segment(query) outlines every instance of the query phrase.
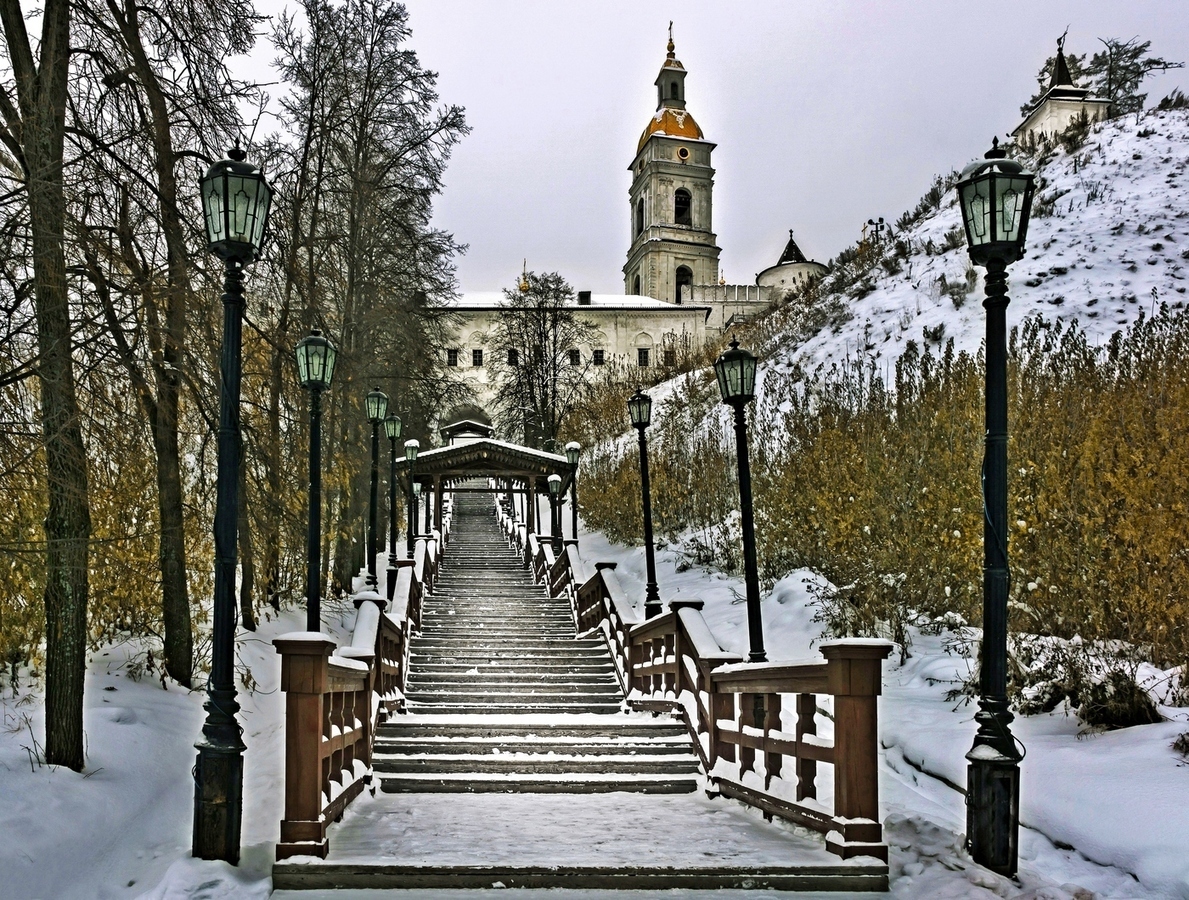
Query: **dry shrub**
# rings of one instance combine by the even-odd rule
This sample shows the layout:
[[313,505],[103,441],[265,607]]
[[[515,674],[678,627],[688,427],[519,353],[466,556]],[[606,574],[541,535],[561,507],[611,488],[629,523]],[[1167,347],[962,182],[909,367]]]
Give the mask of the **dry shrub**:
[[[1028,319],[1012,334],[1009,372],[1011,439],[1009,448],[1010,608],[1012,632],[1111,643],[1166,668],[1189,658],[1189,469],[1189,428],[1189,313],[1163,308],[1095,349],[1075,324]],[[802,566],[815,569],[837,587],[822,599],[822,616],[835,634],[880,634],[907,644],[909,625],[943,628],[981,621],[982,508],[978,475],[983,452],[983,365],[980,357],[956,353],[950,342],[939,351],[909,345],[887,387],[884,374],[861,361],[823,371],[768,371],[765,394],[750,413],[760,574],[769,583]],[[726,560],[737,542],[730,528],[737,506],[733,441],[708,375],[690,375],[662,408],[649,437],[657,531],[689,548],[708,542],[700,558]],[[637,459],[633,442],[602,450],[587,480],[587,521],[616,540],[639,540]]]

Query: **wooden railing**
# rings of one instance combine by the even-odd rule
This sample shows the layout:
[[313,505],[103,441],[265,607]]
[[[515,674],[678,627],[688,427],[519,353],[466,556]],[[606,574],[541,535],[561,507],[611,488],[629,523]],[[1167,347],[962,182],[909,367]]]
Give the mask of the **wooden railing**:
[[[887,860],[878,807],[878,763],[877,698],[881,691],[881,664],[893,648],[886,641],[853,639],[820,643],[823,659],[802,662],[746,663],[738,654],[722,649],[705,622],[700,601],[672,602],[667,613],[642,622],[617,579],[614,563],[596,563],[591,573],[575,547],[567,547],[554,566],[570,568],[569,575],[551,570],[549,584],[555,596],[569,592],[580,633],[603,633],[629,702],[635,709],[675,712],[683,717],[708,776],[721,793],[825,835],[827,848],[845,859],[865,854]],[[833,795],[829,803],[818,797],[818,764],[833,767]]]
[[420,627],[422,598],[433,589],[450,525],[449,515],[444,517],[442,531],[418,540],[413,560],[397,560],[397,574],[391,609],[382,594],[369,590],[355,594],[356,620],[351,639],[340,647],[327,635],[317,632],[297,632],[280,636],[273,641],[281,660],[281,688],[286,694],[285,743],[285,805],[276,852],[277,860],[297,855],[326,856],[329,850],[327,828],[371,780],[372,749],[377,726],[392,713],[403,708],[408,666],[409,636]]

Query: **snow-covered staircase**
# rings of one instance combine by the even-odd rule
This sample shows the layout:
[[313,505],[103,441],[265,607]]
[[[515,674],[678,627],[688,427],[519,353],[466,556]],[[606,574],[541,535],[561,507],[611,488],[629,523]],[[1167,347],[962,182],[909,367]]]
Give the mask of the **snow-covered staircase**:
[[316,889],[515,888],[658,891],[676,889],[887,890],[887,865],[837,858],[818,840],[767,823],[753,810],[697,792],[698,766],[686,728],[676,719],[626,712],[608,651],[601,641],[578,639],[568,606],[537,585],[498,531],[492,494],[455,493],[451,538],[433,594],[424,599],[421,634],[412,639],[406,712],[381,725],[374,744],[373,769],[380,792],[358,798],[331,832],[329,856],[280,860],[272,870],[275,890]]
[[684,726],[672,719],[641,718],[621,712],[623,698],[604,642],[577,638],[567,603],[549,598],[507,544],[498,527],[491,494],[481,493],[456,495],[451,542],[433,594],[425,601],[421,633],[411,643],[407,713],[379,728],[373,765],[383,791],[391,792],[582,792],[637,791],[666,793],[689,792],[695,789],[698,769]]

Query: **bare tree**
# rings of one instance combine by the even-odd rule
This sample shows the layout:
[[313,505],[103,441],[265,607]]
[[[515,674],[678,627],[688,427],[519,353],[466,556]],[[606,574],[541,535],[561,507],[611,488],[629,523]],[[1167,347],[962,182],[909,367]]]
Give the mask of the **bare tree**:
[[90,517],[87,465],[76,392],[64,243],[66,208],[63,186],[65,129],[70,58],[71,3],[67,0],[46,0],[41,12],[41,39],[35,51],[27,33],[25,14],[17,0],[0,0],[0,20],[4,29],[13,82],[0,88],[0,112],[4,123],[0,139],[10,156],[7,169],[21,172],[28,201],[38,345],[38,372],[47,482],[45,615],[46,619],[46,762],[81,770],[84,764],[82,706],[85,663]]
[[584,357],[582,348],[591,344],[597,331],[594,325],[577,317],[574,310],[574,291],[559,273],[536,274],[528,271],[515,289],[506,289],[493,336],[488,366],[497,384],[495,401],[497,422],[505,435],[518,435],[528,446],[553,448],[568,417],[582,401],[589,388],[587,370],[591,363],[589,356]]

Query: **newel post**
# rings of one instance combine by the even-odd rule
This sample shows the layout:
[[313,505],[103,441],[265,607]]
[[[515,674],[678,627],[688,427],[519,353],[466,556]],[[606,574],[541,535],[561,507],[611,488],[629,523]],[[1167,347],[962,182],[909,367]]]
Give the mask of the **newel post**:
[[281,659],[281,689],[286,695],[285,742],[285,786],[284,815],[280,827],[280,840],[276,848],[276,859],[297,855],[311,855],[325,858],[328,852],[325,825],[321,818],[323,802],[321,752],[322,746],[325,696],[329,688],[328,661],[337,644],[317,631],[278,636],[273,642]]
[[828,847],[845,858],[870,851],[865,845],[878,844],[882,839],[878,805],[878,731],[877,698],[881,693],[881,663],[892,651],[892,645],[886,641],[842,640],[821,644],[820,649],[828,664],[827,674],[828,690],[834,697],[834,753],[835,783],[834,816],[840,827],[841,845],[827,837]]

